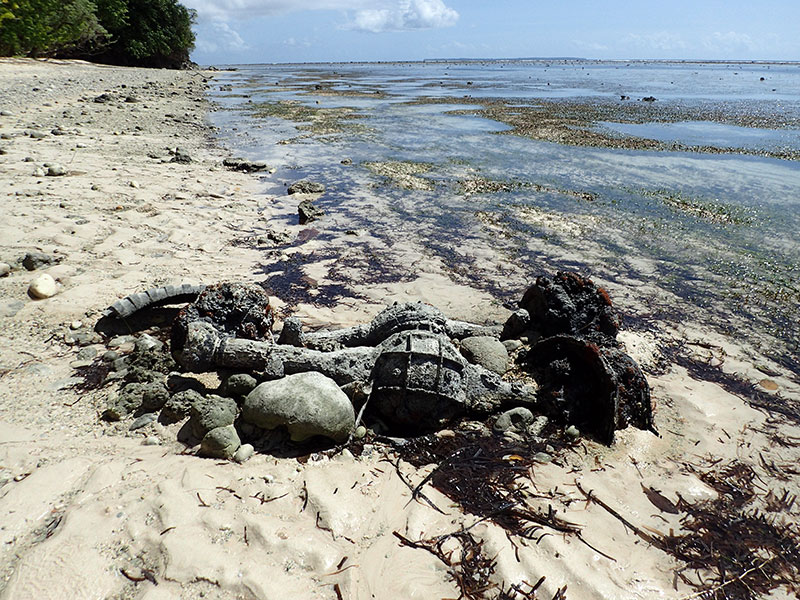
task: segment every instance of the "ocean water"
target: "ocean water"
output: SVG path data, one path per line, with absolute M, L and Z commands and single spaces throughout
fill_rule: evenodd
M 282 194 L 288 182 L 307 177 L 326 183 L 328 191 L 318 202 L 331 216 L 325 228 L 362 228 L 381 240 L 383 249 L 408 239 L 452 270 L 453 278 L 487 290 L 503 301 L 512 302 L 536 275 L 561 269 L 577 270 L 632 292 L 619 300 L 631 323 L 695 320 L 745 342 L 800 377 L 800 161 L 779 157 L 800 151 L 800 64 L 555 61 L 475 61 L 371 64 L 244 65 L 217 74 L 211 96 L 217 107 L 211 118 L 221 140 L 238 155 L 267 161 L 277 171 L 261 179 L 266 193 Z M 591 127 L 616 135 L 719 148 L 721 153 L 610 148 L 563 144 L 510 134 L 511 125 L 481 116 L 480 109 L 489 102 L 536 113 L 539 101 L 610 106 L 611 116 L 626 95 L 632 104 L 654 95 L 652 122 L 630 122 L 624 115 L 591 123 Z M 379 269 L 408 273 L 410 266 L 395 263 L 387 252 Z M 686 119 L 660 120 L 661 107 Z M 402 170 L 412 178 L 396 177 L 376 165 Z M 713 115 L 715 120 L 696 119 L 697 114 Z M 343 278 L 342 287 L 358 284 Z

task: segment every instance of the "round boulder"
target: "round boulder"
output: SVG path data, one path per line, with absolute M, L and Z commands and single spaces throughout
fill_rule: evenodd
M 240 439 L 233 424 L 226 426 L 214 428 L 205 435 L 202 440 L 200 450 L 200 455 L 212 458 L 232 459 L 241 445 Z
M 489 370 L 502 375 L 507 370 L 509 357 L 508 352 L 504 344 L 494 337 L 486 336 L 475 336 L 466 338 L 461 342 L 461 354 L 471 363 L 480 365 Z
M 237 415 L 237 405 L 233 399 L 214 395 L 209 395 L 193 402 L 190 412 L 191 417 L 190 421 L 192 432 L 197 438 L 202 440 L 211 430 L 233 424 Z
M 328 377 L 317 372 L 307 372 L 287 376 L 281 379 L 260 384 L 245 398 L 242 410 L 242 420 L 265 429 L 273 429 L 282 425 L 286 427 L 293 441 L 302 441 L 317 435 L 325 436 L 337 442 L 345 441 L 354 425 L 355 419 L 354 409 L 347 395 Z

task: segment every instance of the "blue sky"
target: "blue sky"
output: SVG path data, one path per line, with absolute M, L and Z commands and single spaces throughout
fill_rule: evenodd
M 197 38 L 193 59 L 200 64 L 279 62 L 411 60 L 454 57 L 483 58 L 546 57 L 562 56 L 613 59 L 653 58 L 660 59 L 800 60 L 800 0 L 661 0 L 562 0 L 349 0 L 182 0 L 183 4 L 198 11 Z

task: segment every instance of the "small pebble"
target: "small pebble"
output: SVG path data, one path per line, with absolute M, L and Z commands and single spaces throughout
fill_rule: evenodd
M 11 270 L 11 266 L 10 265 L 6 263 L 0 262 L 0 277 L 4 277 L 10 274 Z
M 244 444 L 235 452 L 233 459 L 236 462 L 240 464 L 244 463 L 252 457 L 254 453 L 254 447 L 250 444 Z
M 140 416 L 133 421 L 129 427 L 129 431 L 134 431 L 144 427 L 155 421 L 157 417 L 157 413 L 152 412 L 150 413 L 146 413 Z
M 533 460 L 540 463 L 549 463 L 552 461 L 552 457 L 548 454 L 544 452 L 538 452 L 533 455 Z
M 566 428 L 565 433 L 568 437 L 572 439 L 576 439 L 580 436 L 580 432 L 577 427 L 573 426 L 575 425 L 570 425 L 570 426 Z
M 150 437 L 146 437 L 143 441 L 142 444 L 146 446 L 156 446 L 161 445 L 160 439 L 158 437 L 154 436 L 148 436 Z
M 114 362 L 120 357 L 119 353 L 112 350 L 107 350 L 102 356 L 102 360 L 105 362 Z
M 367 430 L 365 426 L 361 425 L 355 429 L 354 434 L 354 438 L 359 440 L 364 438 L 367 432 Z
M 77 320 L 70 323 L 70 329 L 72 330 L 76 330 L 80 329 L 83 325 L 84 324 L 80 321 L 77 321 Z

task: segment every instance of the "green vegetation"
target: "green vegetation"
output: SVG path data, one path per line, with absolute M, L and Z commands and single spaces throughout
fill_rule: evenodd
M 189 64 L 189 53 L 194 45 L 194 35 L 191 29 L 196 14 L 174 0 L 0 0 L 0 55 L 14 56 L 78 58 L 114 64 L 157 67 L 179 68 Z

